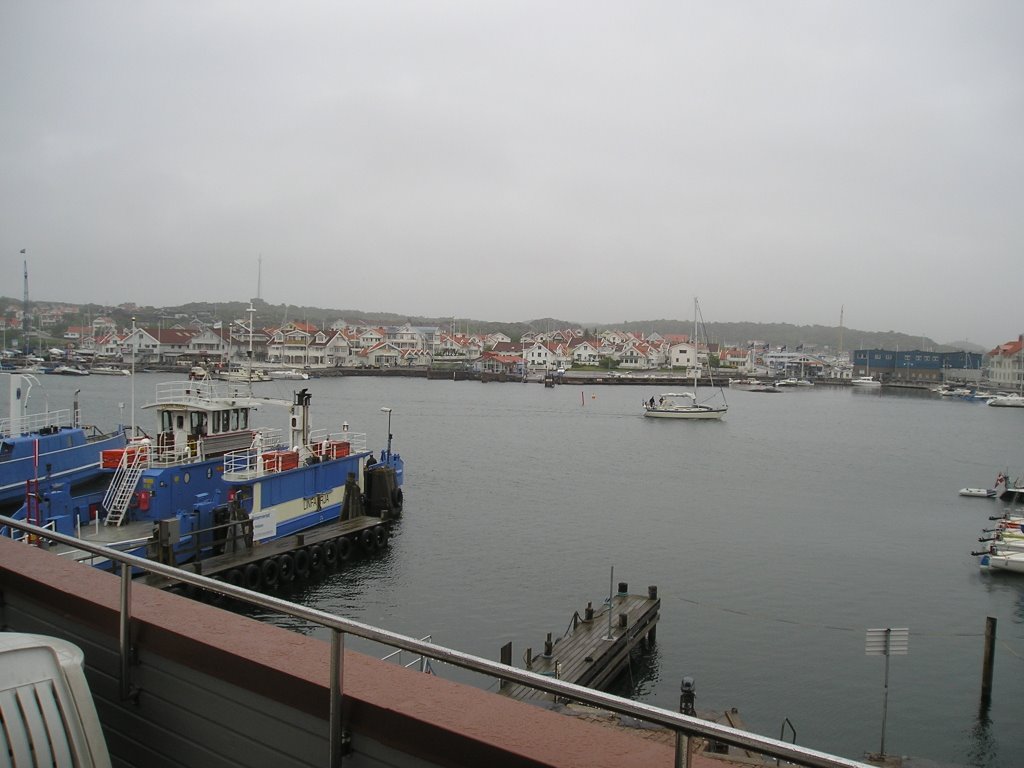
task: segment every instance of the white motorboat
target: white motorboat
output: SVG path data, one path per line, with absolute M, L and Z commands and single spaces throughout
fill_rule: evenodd
M 103 375 L 131 376 L 131 372 L 126 369 L 119 368 L 112 366 L 100 365 L 98 366 L 93 366 L 90 370 L 92 374 Z
M 853 386 L 866 387 L 881 387 L 881 382 L 875 379 L 871 376 L 862 376 L 851 379 L 851 383 Z
M 89 370 L 71 365 L 61 365 L 52 369 L 50 373 L 54 375 L 85 376 L 90 374 Z
M 1024 396 L 1017 394 L 1008 394 L 1004 395 L 998 395 L 988 399 L 987 404 L 994 407 L 1024 407 Z
M 959 495 L 969 497 L 994 498 L 998 495 L 995 489 L 975 488 L 967 487 L 959 490 Z
M 297 380 L 309 380 L 309 374 L 305 372 L 294 369 L 289 369 L 287 370 L 278 370 L 270 371 L 270 376 L 274 379 Z
M 257 369 L 253 369 L 249 371 L 238 368 L 232 368 L 216 371 L 214 373 L 214 378 L 230 382 L 252 382 L 250 383 L 271 381 L 272 377 L 264 371 Z

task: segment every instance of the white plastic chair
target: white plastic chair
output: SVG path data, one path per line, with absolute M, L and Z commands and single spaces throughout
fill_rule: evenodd
M 108 768 L 111 763 L 94 704 L 84 673 L 84 654 L 77 646 L 64 640 L 41 635 L 0 632 L 0 768 L 35 768 L 39 766 L 86 768 Z

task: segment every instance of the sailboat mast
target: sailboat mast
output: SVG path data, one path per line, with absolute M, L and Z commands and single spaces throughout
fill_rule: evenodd
M 698 300 L 696 296 L 694 299 L 694 320 L 693 329 L 694 365 L 694 395 L 696 398 L 697 383 L 700 370 L 699 363 L 698 337 L 697 330 L 698 306 Z

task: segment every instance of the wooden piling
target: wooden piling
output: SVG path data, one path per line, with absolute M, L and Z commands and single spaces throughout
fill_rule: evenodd
M 981 692 L 981 702 L 986 708 L 991 702 L 996 632 L 997 619 L 993 617 L 987 617 L 986 621 L 982 687 Z

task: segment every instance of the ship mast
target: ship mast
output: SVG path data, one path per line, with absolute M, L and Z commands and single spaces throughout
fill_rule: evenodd
M 24 285 L 22 323 L 22 334 L 23 338 L 22 345 L 25 358 L 30 354 L 29 339 L 30 324 L 29 313 L 29 295 L 28 282 L 27 255 L 24 261 Z M 21 254 L 26 254 L 26 249 L 21 249 Z

